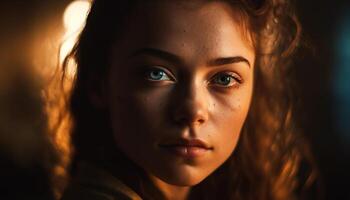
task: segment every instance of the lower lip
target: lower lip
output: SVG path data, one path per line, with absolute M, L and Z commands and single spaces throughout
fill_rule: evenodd
M 193 158 L 202 156 L 210 150 L 208 149 L 199 147 L 187 146 L 163 146 L 163 148 L 164 148 L 170 152 L 173 153 L 178 156 L 190 158 Z

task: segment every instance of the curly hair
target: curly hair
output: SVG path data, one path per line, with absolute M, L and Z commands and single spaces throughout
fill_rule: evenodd
M 252 38 L 256 56 L 255 73 L 253 99 L 249 113 L 242 130 L 241 137 L 235 151 L 221 167 L 199 184 L 193 187 L 190 194 L 190 199 L 216 199 L 218 193 L 221 199 L 249 200 L 254 199 L 278 200 L 299 199 L 303 196 L 299 194 L 312 178 L 308 180 L 298 180 L 298 170 L 302 162 L 310 159 L 308 148 L 295 123 L 293 103 L 295 99 L 293 92 L 293 82 L 291 78 L 291 63 L 293 54 L 299 45 L 301 29 L 291 2 L 287 0 L 222 0 L 238 10 L 241 18 L 240 22 L 243 29 Z M 105 111 L 94 107 L 89 100 L 88 90 L 94 89 L 97 93 L 102 80 L 106 78 L 113 41 L 118 37 L 129 13 L 136 5 L 144 2 L 137 0 L 122 1 L 104 0 L 95 0 L 88 16 L 86 24 L 77 43 L 64 62 L 62 80 L 65 80 L 68 61 L 72 57 L 78 65 L 66 109 L 61 111 L 70 115 L 71 127 L 69 131 L 73 152 L 71 156 L 70 175 L 74 175 L 76 163 L 81 160 L 86 160 L 97 163 L 113 162 L 109 152 L 115 151 L 112 135 Z M 147 194 L 139 194 L 146 198 Z

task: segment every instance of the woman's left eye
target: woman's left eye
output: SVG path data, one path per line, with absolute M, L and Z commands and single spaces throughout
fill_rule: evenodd
M 233 74 L 229 73 L 220 73 L 216 75 L 215 75 L 212 80 L 212 83 L 221 87 L 230 87 L 241 83 L 241 80 L 238 75 Z

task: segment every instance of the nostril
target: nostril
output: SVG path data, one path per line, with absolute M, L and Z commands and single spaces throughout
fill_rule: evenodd
M 204 123 L 207 121 L 207 117 L 206 117 L 205 113 L 201 112 L 191 113 L 181 112 L 183 113 L 177 113 L 174 118 L 175 122 L 182 125 L 199 125 Z
M 203 119 L 199 119 L 198 122 L 200 124 L 202 124 L 206 121 Z

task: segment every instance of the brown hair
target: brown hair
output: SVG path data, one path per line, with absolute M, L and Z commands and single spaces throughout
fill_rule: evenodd
M 218 193 L 221 199 L 258 199 L 279 200 L 298 199 L 302 196 L 298 193 L 305 184 L 306 180 L 298 180 L 298 170 L 302 161 L 310 159 L 308 149 L 294 122 L 293 106 L 294 98 L 292 91 L 293 83 L 290 78 L 292 53 L 298 48 L 301 29 L 291 4 L 288 0 L 224 0 L 239 10 L 242 18 L 242 25 L 253 40 L 256 54 L 256 60 L 253 101 L 236 150 L 224 164 L 206 179 L 191 190 L 190 199 L 216 199 Z M 144 1 L 132 0 L 115 1 L 111 0 L 95 0 L 87 19 L 86 26 L 82 32 L 79 40 L 63 65 L 63 81 L 69 58 L 73 58 L 77 64 L 77 69 L 69 99 L 68 110 L 61 110 L 71 116 L 67 118 L 71 123 L 70 133 L 73 151 L 70 174 L 74 175 L 77 161 L 83 160 L 98 163 L 115 162 L 109 152 L 116 151 L 108 121 L 107 110 L 101 110 L 93 106 L 89 100 L 88 91 L 94 90 L 98 93 L 102 80 L 106 78 L 113 41 L 117 38 L 132 8 Z M 140 190 L 144 198 L 148 195 Z

